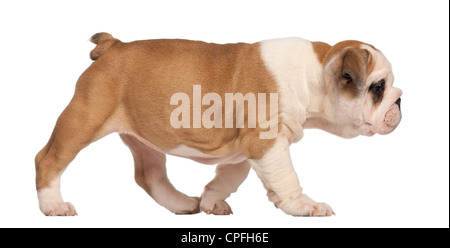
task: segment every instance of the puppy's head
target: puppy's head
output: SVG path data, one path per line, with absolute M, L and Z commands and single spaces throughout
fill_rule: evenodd
M 353 137 L 360 135 L 386 134 L 390 133 L 398 126 L 401 119 L 400 100 L 402 93 L 400 89 L 393 87 L 394 77 L 392 71 L 391 65 L 382 53 L 371 45 L 356 41 L 345 41 L 339 43 L 328 49 L 323 61 L 324 69 L 324 77 L 327 87 L 324 107 L 324 111 L 329 113 L 326 115 L 331 117 L 330 123 L 333 123 L 335 130 L 330 130 L 334 133 L 344 137 Z

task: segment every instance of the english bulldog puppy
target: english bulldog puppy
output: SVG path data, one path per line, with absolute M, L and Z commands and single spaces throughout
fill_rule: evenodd
M 161 205 L 176 214 L 192 214 L 202 211 L 208 214 L 226 215 L 233 212 L 225 199 L 239 187 L 252 167 L 264 184 L 270 201 L 287 214 L 295 216 L 330 216 L 335 214 L 330 206 L 313 200 L 303 193 L 290 156 L 289 145 L 302 139 L 304 128 L 319 128 L 345 138 L 351 138 L 359 135 L 388 134 L 396 128 L 401 120 L 400 99 L 403 91 L 393 86 L 394 78 L 391 65 L 382 53 L 372 45 L 357 41 L 344 41 L 331 46 L 322 42 L 313 42 L 299 38 L 274 39 L 254 43 L 218 44 L 176 39 L 147 40 L 124 43 L 107 33 L 97 33 L 90 40 L 97 45 L 89 54 L 93 62 L 79 78 L 73 98 L 58 119 L 48 142 L 35 158 L 36 172 L 36 185 L 40 210 L 46 215 L 67 216 L 78 215 L 73 205 L 64 201 L 60 191 L 61 174 L 80 151 L 91 143 L 111 133 L 118 133 L 134 157 L 136 182 Z M 201 197 L 188 196 L 175 189 L 168 179 L 165 165 L 167 154 L 188 158 L 206 164 L 218 164 L 215 178 L 206 185 Z

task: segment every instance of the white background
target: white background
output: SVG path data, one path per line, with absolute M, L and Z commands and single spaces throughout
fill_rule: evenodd
M 0 111 L 1 116 L 0 159 L 0 227 L 449 227 L 449 2 L 440 0 L 434 1 L 280 1 L 265 1 L 120 1 L 1 1 L 0 6 Z M 35 188 L 34 156 L 47 142 L 57 118 L 72 97 L 77 77 L 90 65 L 89 52 L 95 46 L 87 40 L 91 35 L 102 31 L 109 32 L 123 41 L 162 38 L 185 38 L 219 43 L 236 42 L 254 42 L 265 39 L 296 36 L 333 44 L 346 39 L 362 40 L 379 48 L 392 63 L 395 76 L 395 85 L 403 90 L 402 104 L 403 121 L 395 132 L 387 136 L 362 137 L 346 140 L 318 130 L 306 130 L 304 139 L 291 147 L 293 161 L 305 193 L 315 200 L 328 202 L 337 214 L 330 218 L 299 218 L 286 215 L 267 200 L 262 184 L 253 171 L 237 192 L 228 201 L 235 214 L 231 216 L 209 216 L 203 213 L 190 216 L 174 215 L 153 201 L 133 180 L 133 157 L 115 133 L 85 148 L 68 168 L 62 178 L 62 190 L 65 200 L 72 202 L 80 213 L 78 217 L 44 217 L 39 211 Z M 177 188 L 189 195 L 200 195 L 203 188 L 214 176 L 214 166 L 201 165 L 186 159 L 168 157 L 169 178 Z

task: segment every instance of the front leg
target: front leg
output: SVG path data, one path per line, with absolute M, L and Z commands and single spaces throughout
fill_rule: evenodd
M 289 150 L 289 141 L 284 137 L 278 137 L 273 147 L 269 149 L 265 155 L 260 160 L 249 160 L 251 165 L 263 183 L 268 192 L 269 200 L 286 213 L 295 216 L 330 216 L 334 213 L 330 206 L 324 203 L 318 203 L 309 198 L 307 195 L 303 194 L 299 182 L 298 177 L 294 170 L 291 160 Z

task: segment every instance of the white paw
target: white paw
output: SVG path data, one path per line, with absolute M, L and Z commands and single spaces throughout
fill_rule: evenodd
M 313 209 L 311 212 L 310 216 L 318 217 L 329 216 L 335 215 L 334 211 L 332 209 L 328 204 L 324 203 L 319 203 L 312 205 Z
M 293 199 L 287 200 L 282 202 L 278 207 L 288 214 L 295 216 L 312 216 L 319 217 L 336 215 L 332 209 L 328 204 L 324 203 L 317 203 L 312 200 L 306 195 L 302 194 Z
M 48 202 L 46 203 L 42 203 L 40 206 L 41 211 L 47 216 L 74 216 L 78 215 L 73 205 L 69 202 Z
M 203 192 L 200 204 L 200 209 L 207 214 L 222 215 L 229 215 L 233 213 L 230 206 L 228 204 L 225 200 L 220 199 L 218 192 L 216 192 L 208 186 L 206 186 L 204 192 Z
M 219 200 L 215 202 L 211 202 L 207 200 L 205 201 L 202 199 L 200 206 L 201 210 L 207 214 L 222 215 L 228 215 L 233 214 L 231 208 L 226 201 L 222 200 Z

